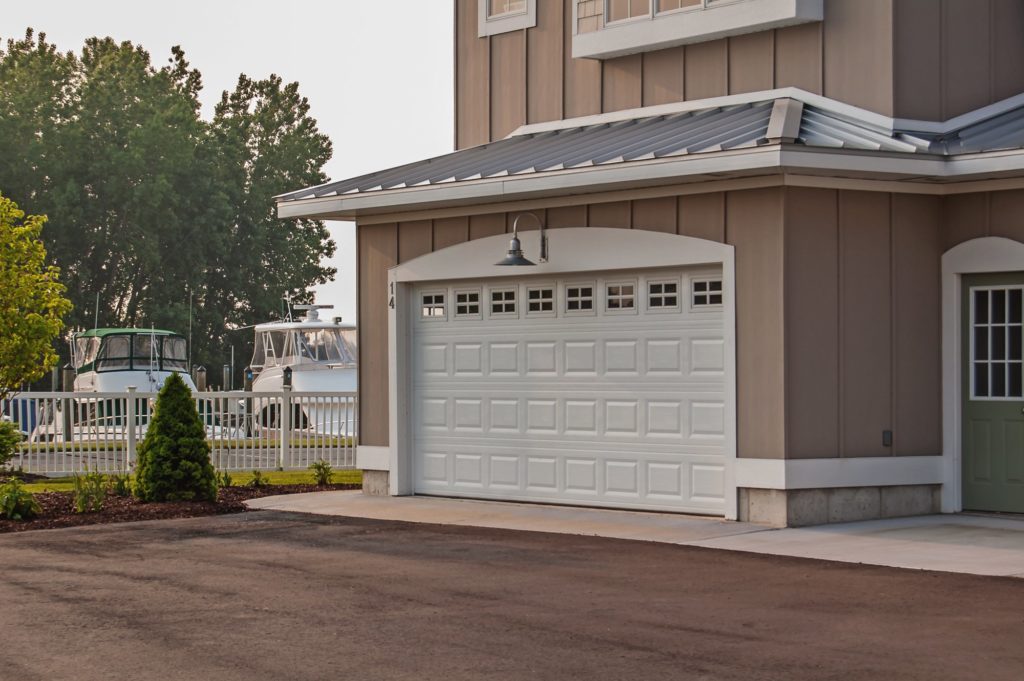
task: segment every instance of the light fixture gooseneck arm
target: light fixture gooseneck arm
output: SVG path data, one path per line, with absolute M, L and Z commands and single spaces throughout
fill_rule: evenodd
M 536 221 L 539 227 L 540 233 L 540 254 L 537 262 L 543 263 L 548 261 L 548 243 L 546 233 L 546 228 L 544 222 L 537 217 L 534 213 L 528 212 L 517 214 L 513 222 L 513 238 L 517 240 L 517 229 L 518 221 L 523 217 L 528 215 Z

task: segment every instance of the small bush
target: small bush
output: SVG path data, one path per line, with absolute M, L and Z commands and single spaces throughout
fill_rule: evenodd
M 216 483 L 218 488 L 227 488 L 233 486 L 233 479 L 228 471 L 217 471 L 215 474 Z
M 34 495 L 23 488 L 23 484 L 18 478 L 12 478 L 0 486 L 0 516 L 10 520 L 18 521 L 31 519 L 41 512 L 41 508 Z
M 131 476 L 127 473 L 118 473 L 110 476 L 108 483 L 108 492 L 113 495 L 119 497 L 126 497 L 130 496 L 132 492 L 131 487 Z
M 4 467 L 13 457 L 23 437 L 16 424 L 7 420 L 0 420 L 0 468 Z
M 309 467 L 312 472 L 315 484 L 319 486 L 330 485 L 332 482 L 333 470 L 329 462 L 321 459 L 312 463 Z
M 206 439 L 206 432 L 191 392 L 179 375 L 173 372 L 167 379 L 158 396 L 152 419 L 138 453 L 138 465 L 134 494 L 143 502 L 158 501 L 216 500 L 217 488 L 214 469 L 210 460 L 210 447 Z
M 97 470 L 83 475 L 75 475 L 73 481 L 74 485 L 73 494 L 75 513 L 98 512 L 102 509 L 107 493 L 106 479 Z
M 263 474 L 260 470 L 253 470 L 252 477 L 246 484 L 250 487 L 259 488 L 270 486 L 271 484 L 270 480 L 266 477 Z

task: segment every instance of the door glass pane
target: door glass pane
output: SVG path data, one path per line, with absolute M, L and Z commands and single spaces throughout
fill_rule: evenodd
M 974 353 L 975 359 L 988 359 L 988 327 L 976 327 L 974 330 L 975 338 Z
M 1002 397 L 1006 395 L 1005 389 L 1006 387 L 1006 379 L 1005 375 L 1006 367 L 1005 363 L 999 362 L 993 362 L 991 365 L 991 397 Z
M 991 292 L 991 317 L 992 323 L 998 324 L 1005 323 L 1005 316 L 1006 296 L 1004 290 L 995 290 Z
M 989 395 L 988 384 L 988 365 L 984 362 L 976 362 L 974 365 L 974 379 L 975 387 L 974 394 L 978 397 L 986 397 Z
M 991 359 L 1006 359 L 1005 334 L 1005 327 L 994 327 L 991 332 Z
M 1022 397 L 1022 365 L 1019 363 L 1011 363 L 1009 366 L 1008 396 L 1015 397 Z
M 1021 289 L 1013 289 L 1008 292 L 1009 298 L 1009 322 L 1019 324 L 1022 320 L 1022 293 Z
M 1012 326 L 1008 328 L 1008 359 L 1019 360 L 1022 358 L 1022 326 Z
M 974 310 L 975 323 L 988 323 L 988 292 L 983 290 L 975 291 Z

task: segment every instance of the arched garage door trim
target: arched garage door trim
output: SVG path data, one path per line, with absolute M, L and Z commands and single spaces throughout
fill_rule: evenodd
M 499 235 L 455 245 L 417 258 L 389 270 L 389 385 L 390 401 L 389 490 L 392 495 L 412 494 L 414 490 L 414 454 L 412 443 L 412 321 L 418 308 L 412 299 L 413 287 L 428 281 L 483 280 L 514 275 L 562 275 L 624 270 L 711 265 L 721 266 L 723 285 L 723 314 L 725 418 L 724 515 L 733 520 L 736 515 L 735 463 L 736 449 L 735 277 L 734 248 L 729 245 L 690 237 L 639 230 L 600 228 L 562 228 L 548 231 L 550 261 L 532 267 L 512 268 L 493 265 L 506 253 L 509 235 Z M 539 233 L 532 231 L 520 234 L 526 257 L 536 262 L 539 251 Z

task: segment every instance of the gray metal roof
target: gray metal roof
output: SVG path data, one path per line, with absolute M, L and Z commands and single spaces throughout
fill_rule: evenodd
M 575 126 L 567 120 L 567 127 L 522 132 L 494 142 L 386 170 L 284 194 L 276 198 L 282 202 L 314 198 L 351 195 L 412 187 L 445 185 L 465 181 L 641 162 L 648 160 L 748 148 L 780 141 L 827 149 L 933 155 L 939 156 L 1024 146 L 1024 106 L 941 135 L 889 128 L 839 112 L 787 98 L 781 98 L 687 111 Z M 769 130 L 799 130 L 799 137 L 783 139 L 769 135 Z

